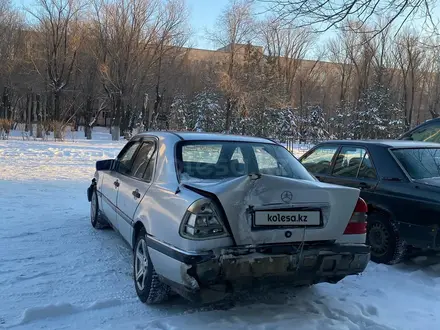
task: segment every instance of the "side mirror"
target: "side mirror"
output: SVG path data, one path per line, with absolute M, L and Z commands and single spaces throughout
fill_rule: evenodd
M 96 170 L 99 171 L 111 170 L 115 161 L 114 159 L 110 159 L 106 160 L 101 160 L 96 162 Z

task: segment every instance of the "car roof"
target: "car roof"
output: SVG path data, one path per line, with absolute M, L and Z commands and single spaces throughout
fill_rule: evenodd
M 166 131 L 147 131 L 149 132 L 140 133 L 135 136 L 149 136 L 166 137 L 172 135 L 179 137 L 181 140 L 190 141 L 221 141 L 244 142 L 266 143 L 273 144 L 277 144 L 277 143 L 267 138 L 255 137 L 240 135 L 227 134 L 217 133 L 195 132 Z
M 440 143 L 435 143 L 418 141 L 402 140 L 327 140 L 329 141 L 324 141 L 318 144 L 331 143 L 337 144 L 341 144 L 364 145 L 368 146 L 369 145 L 379 146 L 383 147 L 392 148 L 423 148 L 429 147 L 440 148 Z

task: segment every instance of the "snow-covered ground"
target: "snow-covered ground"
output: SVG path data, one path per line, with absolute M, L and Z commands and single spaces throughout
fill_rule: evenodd
M 0 327 L 18 329 L 259 329 L 316 329 L 323 330 L 366 329 L 375 330 L 438 329 L 440 322 L 440 267 L 435 260 L 420 258 L 409 263 L 392 267 L 371 263 L 364 274 L 347 278 L 338 284 L 320 284 L 309 288 L 276 290 L 268 293 L 257 293 L 238 297 L 234 306 L 197 306 L 177 297 L 162 306 L 146 306 L 138 301 L 132 282 L 131 251 L 113 230 L 95 231 L 89 223 L 89 205 L 86 198 L 86 189 L 93 173 L 95 160 L 114 157 L 125 142 L 109 142 L 110 134 L 100 133 L 91 141 L 67 138 L 65 142 L 41 141 L 23 141 L 19 136 L 0 142 Z

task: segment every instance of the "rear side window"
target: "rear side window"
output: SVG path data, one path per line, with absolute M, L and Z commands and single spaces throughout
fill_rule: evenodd
M 150 181 L 152 177 L 153 167 L 154 169 L 155 157 L 152 156 L 155 155 L 155 143 L 152 141 L 145 141 L 140 148 L 134 161 L 132 167 L 131 171 L 131 175 L 137 178 L 142 179 L 146 181 Z
M 363 179 L 375 179 L 377 178 L 377 174 L 375 169 L 373 165 L 368 152 L 367 152 L 361 164 L 358 175 L 358 178 Z
M 231 158 L 231 160 L 233 160 L 241 164 L 244 164 L 244 159 L 243 154 L 240 147 L 237 147 L 234 152 Z
M 332 174 L 335 176 L 351 178 L 368 179 L 376 179 L 376 171 L 371 161 L 370 155 L 366 149 L 357 147 L 344 146 L 346 147 L 342 147 L 336 159 L 334 168 Z
M 332 174 L 335 176 L 350 177 L 354 178 L 357 177 L 358 172 L 363 159 L 365 154 L 366 154 L 366 150 L 362 148 L 352 147 L 343 147 L 338 155 L 336 159 L 335 166 Z
M 278 164 L 277 159 L 272 156 L 267 150 L 262 147 L 253 147 L 255 154 L 259 170 L 265 169 L 269 169 L 273 168 L 273 169 L 277 168 Z
M 301 162 L 308 171 L 314 174 L 328 174 L 330 171 L 332 160 L 339 146 L 322 146 L 317 148 L 310 154 L 306 157 L 301 160 Z

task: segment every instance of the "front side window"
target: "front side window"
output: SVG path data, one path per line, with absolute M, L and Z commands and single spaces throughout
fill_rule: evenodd
M 183 141 L 178 144 L 176 152 L 178 168 L 182 178 L 214 179 L 231 178 L 256 173 L 287 177 L 297 179 L 316 181 L 294 156 L 281 146 L 267 143 L 238 142 L 226 141 L 205 142 L 203 141 Z
M 339 146 L 323 146 L 317 148 L 311 153 L 306 157 L 301 160 L 301 162 L 308 171 L 314 174 L 328 174 L 330 171 L 332 160 Z
M 440 177 L 440 148 L 407 148 L 403 149 L 392 149 L 391 151 L 395 156 L 398 160 L 402 167 L 404 168 L 411 178 L 416 179 L 424 179 Z
M 141 142 L 137 141 L 135 142 L 128 142 L 131 144 L 128 144 L 117 158 L 118 162 L 117 161 L 116 171 L 120 173 L 128 175 L 130 172 L 134 158 L 135 153 Z
M 363 148 L 355 147 L 344 146 L 346 147 L 342 147 L 336 159 L 335 165 L 332 174 L 335 176 L 347 177 L 356 178 L 362 162 L 367 151 Z

